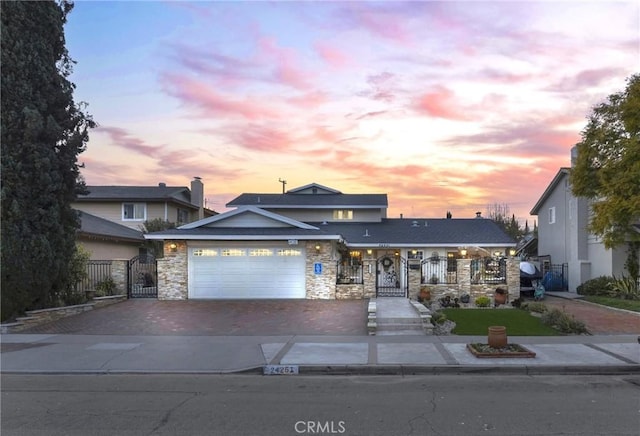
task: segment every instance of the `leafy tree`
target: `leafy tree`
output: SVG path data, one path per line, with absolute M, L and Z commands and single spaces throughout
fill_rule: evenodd
M 1 197 L 2 271 L 2 320 L 28 309 L 44 307 L 54 302 L 71 286 L 69 270 L 75 251 L 75 233 L 80 224 L 77 215 L 70 205 L 84 186 L 79 175 L 78 155 L 84 151 L 89 129 L 95 126 L 93 121 L 73 99 L 74 86 L 67 78 L 72 71 L 72 62 L 65 47 L 63 26 L 73 5 L 65 0 L 57 2 L 51 0 L 37 2 L 15 1 L 0 1 L 2 78 L 1 85 L 1 117 L 2 175 Z
M 141 229 L 144 233 L 148 233 L 166 230 L 175 228 L 176 224 L 172 222 L 165 220 L 161 218 L 156 218 L 154 219 L 145 221 Z M 163 247 L 163 242 L 155 240 L 146 240 L 145 243 L 146 248 L 157 258 L 162 258 L 164 254 Z
M 632 228 L 632 224 L 637 223 L 640 218 L 640 74 L 629 77 L 625 91 L 611 94 L 606 101 L 594 107 L 585 128 L 581 134 L 581 141 L 577 143 L 577 159 L 570 173 L 570 178 L 573 194 L 591 199 L 592 212 L 589 227 L 592 232 L 601 237 L 607 248 L 612 248 L 627 241 L 640 241 L 640 234 Z

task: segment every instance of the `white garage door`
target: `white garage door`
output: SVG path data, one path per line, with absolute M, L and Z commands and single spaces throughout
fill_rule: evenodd
M 305 255 L 304 248 L 285 244 L 278 245 L 242 244 L 230 244 L 193 247 L 189 247 L 189 298 L 214 298 L 225 299 L 248 298 L 305 298 Z

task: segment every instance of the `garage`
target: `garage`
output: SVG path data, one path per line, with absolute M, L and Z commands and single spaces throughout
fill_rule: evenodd
M 280 298 L 305 298 L 305 252 L 303 247 L 296 245 L 290 245 L 286 242 L 250 243 L 227 242 L 229 243 L 205 244 L 189 247 L 188 267 L 189 275 L 189 298 L 202 299 L 257 299 Z

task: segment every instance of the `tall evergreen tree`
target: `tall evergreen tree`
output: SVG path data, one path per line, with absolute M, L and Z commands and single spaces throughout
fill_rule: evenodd
M 64 25 L 73 5 L 65 0 L 58 2 L 49 0 L 36 2 L 16 1 L 0 1 L 2 78 L 1 85 L 1 143 L 2 147 L 1 202 L 1 252 L 2 320 L 30 308 L 43 307 L 55 301 L 68 287 L 70 262 L 75 252 L 75 233 L 79 225 L 78 217 L 70 205 L 84 186 L 79 175 L 78 155 L 84 151 L 89 129 L 94 127 L 94 122 L 73 99 L 74 86 L 67 78 L 72 70 L 72 63 L 65 46 Z

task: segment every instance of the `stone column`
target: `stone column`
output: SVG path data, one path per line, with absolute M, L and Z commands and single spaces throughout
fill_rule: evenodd
M 305 246 L 306 250 L 306 265 L 305 269 L 306 287 L 306 299 L 336 299 L 336 294 L 337 262 L 334 258 L 333 254 L 334 250 L 334 243 L 330 241 L 307 241 Z M 316 271 L 316 264 L 320 264 L 320 271 Z
M 112 260 L 111 269 L 111 276 L 116 286 L 116 294 L 128 295 L 127 285 L 128 265 L 128 260 L 124 259 L 118 259 Z
M 469 259 L 457 259 L 457 276 L 458 290 L 461 295 L 466 293 L 472 296 L 471 289 L 471 276 L 470 272 L 471 260 Z
M 512 301 L 520 297 L 520 267 L 519 269 L 520 262 L 518 258 L 508 257 L 506 263 L 506 274 L 508 294 L 508 301 Z
M 164 258 L 158 260 L 158 300 L 184 300 L 188 299 L 188 253 L 186 241 L 169 241 L 164 243 Z M 175 251 L 170 249 L 171 242 L 177 245 Z
M 421 264 L 420 260 L 408 260 L 408 294 L 409 298 L 413 300 L 417 300 L 421 285 Z

